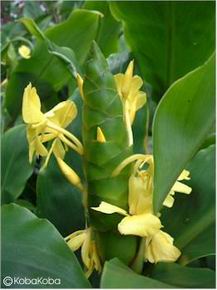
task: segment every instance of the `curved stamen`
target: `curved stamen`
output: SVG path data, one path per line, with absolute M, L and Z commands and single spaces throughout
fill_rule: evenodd
M 83 153 L 83 146 L 79 140 L 72 134 L 66 130 L 56 125 L 49 121 L 47 124 L 47 128 L 48 127 L 57 131 L 64 134 L 66 136 L 70 139 L 76 144 L 79 149 L 81 156 Z
M 114 177 L 118 175 L 126 166 L 133 162 L 137 160 L 141 160 L 145 162 L 147 162 L 151 160 L 152 156 L 152 155 L 139 154 L 135 154 L 133 155 L 132 155 L 121 162 L 112 173 L 113 178 Z
M 61 139 L 64 143 L 65 144 L 72 149 L 81 155 L 83 154 L 83 150 L 82 152 L 81 149 L 77 146 L 68 140 L 64 135 L 60 134 L 58 137 L 60 138 L 58 139 Z

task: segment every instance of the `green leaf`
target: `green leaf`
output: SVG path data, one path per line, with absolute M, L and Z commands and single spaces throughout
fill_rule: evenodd
M 67 47 L 61 47 L 55 44 L 54 42 L 50 41 L 40 29 L 34 21 L 34 20 L 26 18 L 22 18 L 21 17 L 20 22 L 24 24 L 31 34 L 35 36 L 38 40 L 44 40 L 47 46 L 48 50 L 48 52 L 54 55 L 62 61 L 63 61 L 71 74 L 72 74 L 76 79 L 78 66 L 76 58 L 74 53 L 73 50 Z
M 117 52 L 119 35 L 121 26 L 120 25 L 113 17 L 110 11 L 108 3 L 105 1 L 86 1 L 85 5 L 84 6 L 85 9 L 94 10 L 101 12 L 103 16 L 100 20 L 100 24 L 98 33 L 96 41 L 106 57 L 112 53 Z
M 1 170 L 2 174 L 1 180 L 2 188 L 2 202 L 7 203 L 13 201 L 19 197 L 23 190 L 28 179 L 31 175 L 33 171 L 33 167 L 29 164 L 28 155 L 28 146 L 26 138 L 26 128 L 24 125 L 20 125 L 8 130 L 2 137 L 2 166 Z
M 47 278 L 60 279 L 60 285 L 31 285 L 31 287 L 60 288 L 87 288 L 90 286 L 81 269 L 73 253 L 68 247 L 61 236 L 52 224 L 45 220 L 38 218 L 28 210 L 15 204 L 3 205 L 2 212 L 2 277 L 8 276 L 13 277 L 27 278 L 31 279 L 39 277 Z M 14 284 L 15 288 L 29 288 L 29 285 L 18 285 Z
M 124 264 L 116 258 L 106 262 L 104 266 L 101 281 L 101 288 L 172 288 L 172 286 L 150 278 L 145 276 L 139 275 L 134 272 Z
M 43 40 L 41 41 L 45 40 L 45 36 L 44 35 L 37 25 L 36 24 L 33 19 L 24 17 L 20 19 L 19 22 L 25 25 L 25 26 L 29 31 L 31 34 L 35 36 L 38 40 Z
M 79 229 L 84 229 L 84 210 L 82 204 L 82 193 L 73 187 L 65 178 L 61 172 L 59 167 L 54 157 L 52 157 L 48 164 L 47 168 L 43 169 L 40 173 L 37 180 L 37 202 L 38 214 L 42 217 L 46 218 L 55 225 L 62 235 L 66 236 Z M 74 170 L 73 164 L 77 164 L 76 157 L 71 164 L 66 160 L 67 164 L 72 165 Z
M 153 200 L 155 212 L 158 212 L 165 198 L 181 172 L 201 146 L 207 135 L 214 121 L 215 115 L 215 59 L 213 55 L 206 63 L 179 80 L 172 85 L 165 94 L 156 111 L 153 126 L 153 149 L 155 164 L 154 189 L 154 195 Z
M 128 43 L 140 66 L 143 78 L 152 85 L 154 98 L 159 99 L 170 85 L 176 80 L 203 63 L 215 49 L 215 2 L 185 1 L 159 1 L 156 3 L 153 1 L 135 1 L 133 5 L 129 2 L 123 1 L 111 1 L 110 5 L 113 15 L 123 23 L 125 36 Z
M 29 59 L 22 59 L 19 63 L 11 76 L 7 87 L 5 105 L 10 114 L 15 118 L 20 112 L 23 91 L 26 85 L 30 82 L 37 87 L 40 96 L 46 101 L 47 109 L 49 109 L 59 101 L 55 97 L 55 93 L 71 80 L 71 76 L 67 68 L 64 63 L 48 52 L 46 41 L 38 41 L 32 53 L 32 57 Z M 76 9 L 78 10 L 73 11 L 67 20 L 46 30 L 45 35 L 48 39 L 57 45 L 67 47 L 73 50 L 79 63 L 83 63 L 88 53 L 92 41 L 95 37 L 97 32 L 99 19 L 99 14 L 91 11 Z
M 152 274 L 151 277 L 165 283 L 168 283 L 173 285 L 177 288 L 215 288 L 215 272 L 209 269 L 205 268 L 196 268 L 184 267 L 174 263 L 159 263 L 152 269 L 154 269 Z
M 187 264 L 197 259 L 205 256 L 212 255 L 215 253 L 215 187 L 215 145 L 212 145 L 204 149 L 200 150 L 187 167 L 191 175 L 191 180 L 187 182 L 192 188 L 192 192 L 189 196 L 179 193 L 175 194 L 175 201 L 174 206 L 170 209 L 165 208 L 162 212 L 162 220 L 167 230 L 175 239 L 175 244 L 181 249 L 182 255 L 180 261 L 183 264 Z

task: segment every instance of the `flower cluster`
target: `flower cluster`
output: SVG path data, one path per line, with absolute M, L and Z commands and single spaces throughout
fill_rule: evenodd
M 77 138 L 71 133 L 65 129 L 75 118 L 77 114 L 77 109 L 74 103 L 69 100 L 61 102 L 46 113 L 42 113 L 40 99 L 35 88 L 30 83 L 24 90 L 22 109 L 22 114 L 24 122 L 27 124 L 27 138 L 29 145 L 29 161 L 32 162 L 34 155 L 39 156 L 46 157 L 43 167 L 46 167 L 52 154 L 53 153 L 56 158 L 61 169 L 68 168 L 63 160 L 68 147 L 74 150 L 79 154 L 83 154 L 83 146 Z M 71 168 L 70 175 L 71 175 L 70 180 L 73 184 L 80 186 L 76 173 Z M 50 143 L 49 150 L 44 144 Z M 64 170 L 65 175 L 69 176 L 68 171 Z
M 119 232 L 123 235 L 133 235 L 145 238 L 144 259 L 152 263 L 163 262 L 172 262 L 177 260 L 181 253 L 173 244 L 173 238 L 168 234 L 161 230 L 163 226 L 159 218 L 160 214 L 155 215 L 153 211 L 152 198 L 153 200 L 153 184 L 154 170 L 153 155 L 148 155 L 137 154 L 129 157 L 122 162 L 113 173 L 114 176 L 120 173 L 122 169 L 130 163 L 135 162 L 134 168 L 129 180 L 129 191 L 128 195 L 129 213 L 120 208 L 102 201 L 98 207 L 92 207 L 92 209 L 106 214 L 118 213 L 125 216 L 118 225 Z M 185 169 L 181 174 L 168 194 L 163 204 L 168 207 L 171 207 L 174 201 L 173 195 L 174 197 L 175 192 L 179 192 L 188 194 L 192 191 L 190 187 L 180 182 L 182 180 L 189 179 L 189 172 Z M 141 169 L 145 164 L 149 165 L 147 169 Z
M 118 175 L 127 166 L 132 163 L 134 164 L 133 169 L 128 182 L 128 202 L 129 208 L 128 212 L 121 208 L 103 201 L 97 206 L 90 209 L 107 214 L 117 213 L 124 216 L 118 225 L 118 231 L 123 235 L 132 235 L 141 237 L 144 241 L 144 260 L 152 263 L 156 263 L 162 261 L 171 262 L 176 261 L 181 254 L 179 250 L 173 243 L 173 238 L 167 233 L 162 230 L 162 225 L 160 219 L 160 213 L 154 214 L 152 201 L 154 192 L 153 184 L 154 172 L 154 161 L 152 155 L 135 154 L 125 159 L 113 172 L 113 177 Z M 27 124 L 27 137 L 29 144 L 29 160 L 32 162 L 34 155 L 39 156 L 46 157 L 43 167 L 46 167 L 50 158 L 53 153 L 61 170 L 70 183 L 77 187 L 86 195 L 86 191 L 79 177 L 73 169 L 64 162 L 65 152 L 70 148 L 74 150 L 79 154 L 83 155 L 83 146 L 79 140 L 70 132 L 66 129 L 69 125 L 76 117 L 77 113 L 77 109 L 74 103 L 69 100 L 61 102 L 46 113 L 42 113 L 41 108 L 41 103 L 36 90 L 30 83 L 24 90 L 22 112 L 24 122 Z M 142 79 L 138 76 L 133 76 L 133 60 L 129 65 L 125 74 L 118 74 L 114 76 L 118 93 L 123 105 L 124 118 L 129 138 L 129 147 L 133 144 L 132 126 L 136 113 L 146 102 L 146 94 L 140 90 L 143 84 Z M 86 271 L 88 278 L 94 270 L 101 271 L 101 264 L 95 238 L 95 232 L 91 226 L 87 227 L 83 230 L 76 231 L 64 239 L 70 248 L 75 251 L 81 248 L 81 255 Z M 179 181 L 189 180 L 189 172 L 185 169 L 179 177 L 171 189 L 163 203 L 164 207 L 173 207 L 175 191 L 187 194 L 191 193 L 191 188 Z M 101 128 L 97 127 L 96 137 L 96 141 L 100 143 L 106 143 L 106 138 Z M 80 75 L 77 75 L 77 81 L 81 97 L 84 99 L 83 86 L 83 80 Z M 85 202 L 86 212 L 88 206 Z

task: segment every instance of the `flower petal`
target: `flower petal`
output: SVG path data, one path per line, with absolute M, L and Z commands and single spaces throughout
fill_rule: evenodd
M 179 181 L 184 180 L 190 180 L 190 175 L 189 177 L 190 173 L 188 170 L 183 170 L 181 174 L 180 175 L 177 180 Z
M 136 177 L 138 176 L 131 175 L 129 179 L 129 193 L 128 197 L 129 209 L 129 213 L 132 215 L 146 213 L 152 213 L 152 186 L 149 186 L 149 176 L 143 178 L 140 176 Z
M 127 216 L 128 215 L 126 211 L 116 206 L 110 204 L 106 202 L 101 202 L 99 206 L 97 207 L 90 207 L 94 210 L 104 213 L 108 214 L 119 213 L 119 214 Z
M 143 107 L 144 103 L 145 104 L 147 100 L 147 96 L 145 92 L 139 91 L 136 96 L 137 101 L 136 102 L 136 110 L 138 110 Z
M 28 124 L 32 124 L 41 122 L 45 121 L 45 119 L 44 115 L 41 111 L 41 104 L 40 99 L 38 95 L 35 87 L 32 87 L 31 82 L 25 89 L 24 91 L 22 107 L 22 115 L 24 122 Z
M 53 148 L 53 152 L 56 158 L 58 158 L 63 159 L 65 155 L 65 149 L 61 141 L 57 138 L 55 144 Z
M 140 215 L 128 216 L 122 219 L 122 220 L 118 225 L 118 229 L 121 234 L 128 235 L 134 235 L 142 237 L 146 237 L 155 234 L 162 226 L 162 225 L 158 217 L 157 217 L 152 214 L 142 214 Z
M 86 233 L 84 232 L 80 233 L 82 234 L 76 235 L 70 239 L 67 243 L 71 250 L 72 249 L 74 251 L 78 250 L 82 245 L 83 244 L 86 237 Z
M 169 208 L 171 208 L 173 206 L 174 202 L 174 197 L 169 193 L 163 203 L 163 205 Z
M 190 194 L 192 190 L 192 188 L 178 181 L 177 181 L 172 188 L 172 190 L 178 192 L 188 194 Z
M 180 250 L 173 245 L 173 238 L 168 234 L 162 231 L 158 231 L 154 236 L 149 238 L 146 240 L 145 253 L 145 257 L 148 261 L 152 263 L 163 262 L 172 262 L 176 261 L 181 254 Z
M 49 120 L 50 121 L 63 128 L 66 128 L 75 118 L 77 114 L 77 109 L 75 103 L 72 101 L 69 100 L 61 102 L 58 104 L 45 114 L 45 115 Z

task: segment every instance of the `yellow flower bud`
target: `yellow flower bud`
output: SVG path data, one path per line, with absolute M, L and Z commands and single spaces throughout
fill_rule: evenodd
M 106 141 L 106 139 L 102 130 L 100 127 L 97 127 L 97 141 L 100 143 L 105 143 Z
M 30 48 L 25 45 L 21 45 L 18 49 L 18 51 L 21 56 L 22 57 L 26 59 L 29 59 L 31 56 L 31 52 Z

